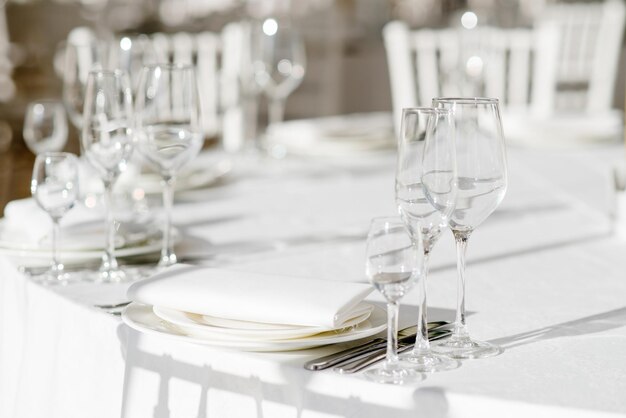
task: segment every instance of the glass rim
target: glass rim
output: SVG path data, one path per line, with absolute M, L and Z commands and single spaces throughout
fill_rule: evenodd
M 37 155 L 36 159 L 41 158 L 41 159 L 48 158 L 56 158 L 67 157 L 76 159 L 77 158 L 76 154 L 74 154 L 69 152 L 59 151 L 47 151 Z
M 419 107 L 406 107 L 402 108 L 402 112 L 403 114 L 408 113 L 421 113 L 419 112 L 435 114 L 437 113 L 441 113 L 445 114 L 452 113 L 452 110 L 450 109 L 431 107 L 421 106 L 417 106 Z
M 119 69 L 93 69 L 89 71 L 88 75 L 109 76 L 120 77 L 124 76 L 128 76 L 128 74 L 125 70 Z
M 479 104 L 499 104 L 499 98 L 481 97 L 436 97 L 432 99 L 433 102 L 444 103 L 459 103 L 466 104 L 470 103 Z
M 27 107 L 32 107 L 38 104 L 50 104 L 59 105 L 64 107 L 64 103 L 61 100 L 53 98 L 44 98 L 40 99 L 36 99 L 28 103 Z
M 173 62 L 175 63 L 158 63 L 150 64 L 143 66 L 144 71 L 145 70 L 151 71 L 157 68 L 164 69 L 169 71 L 176 70 L 190 70 L 194 71 L 194 67 L 192 64 L 184 63 L 179 63 Z

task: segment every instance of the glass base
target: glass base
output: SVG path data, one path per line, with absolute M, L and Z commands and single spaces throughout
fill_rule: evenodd
M 391 365 L 385 364 L 383 366 L 365 371 L 364 374 L 368 379 L 378 383 L 393 384 L 401 385 L 402 384 L 414 383 L 422 380 L 424 378 L 417 371 L 412 368 L 404 366 L 400 364 Z
M 428 373 L 451 370 L 460 367 L 460 362 L 444 355 L 435 354 L 431 350 L 419 353 L 410 352 L 400 356 L 400 359 L 405 362 L 411 364 L 412 369 L 419 372 Z
M 177 264 L 177 258 L 175 254 L 171 253 L 166 255 L 162 255 L 159 262 L 157 266 L 160 269 L 169 267 L 173 265 Z
M 500 354 L 504 351 L 501 347 L 485 342 L 473 340 L 468 337 L 458 337 L 453 335 L 453 336 L 442 342 L 433 344 L 431 348 L 433 352 L 447 356 L 454 359 L 474 359 L 492 357 Z
M 99 277 L 98 281 L 109 283 L 113 283 L 124 282 L 128 280 L 126 272 L 120 269 L 111 269 L 105 270 L 101 269 L 99 272 Z
M 29 277 L 34 281 L 40 284 L 47 286 L 64 286 L 69 284 L 69 283 L 78 281 L 78 278 L 72 274 L 67 272 L 63 272 L 59 273 L 54 270 L 49 270 L 41 274 L 36 274 L 28 273 Z

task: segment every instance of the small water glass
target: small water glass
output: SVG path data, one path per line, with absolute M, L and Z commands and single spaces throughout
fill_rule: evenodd
M 397 342 L 399 302 L 404 295 L 409 292 L 421 275 L 421 258 L 419 249 L 408 233 L 407 229 L 401 219 L 397 217 L 390 218 L 376 218 L 372 220 L 368 234 L 366 252 L 366 274 L 371 283 L 387 300 L 388 318 L 387 356 L 383 365 L 365 372 L 366 377 L 379 383 L 400 384 L 413 382 L 421 379 L 421 375 L 410 367 L 399 361 L 397 350 Z
M 28 148 L 36 155 L 46 152 L 57 152 L 63 149 L 67 141 L 68 131 L 68 127 L 65 110 L 63 104 L 54 100 L 40 100 L 29 104 L 26 112 L 23 131 L 23 137 Z
M 64 270 L 64 265 L 59 261 L 58 254 L 59 224 L 64 215 L 75 205 L 79 198 L 78 163 L 76 156 L 69 153 L 46 152 L 37 156 L 34 166 L 31 183 L 31 192 L 36 202 L 50 217 L 53 223 L 52 236 L 52 263 L 50 269 L 40 278 L 43 284 L 66 284 L 69 277 Z

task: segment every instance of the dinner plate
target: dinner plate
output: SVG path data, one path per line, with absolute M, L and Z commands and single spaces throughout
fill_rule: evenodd
M 203 152 L 195 159 L 190 162 L 188 166 L 183 168 L 176 178 L 176 190 L 178 191 L 195 189 L 209 186 L 219 181 L 231 171 L 233 167 L 233 163 L 231 158 L 222 154 L 215 155 L 215 153 L 209 152 Z M 145 194 L 159 194 L 163 192 L 162 180 L 161 176 L 155 172 L 142 172 L 135 177 L 132 182 L 126 182 L 125 187 L 134 189 L 142 189 Z
M 104 250 L 105 227 L 102 219 L 94 219 L 62 227 L 58 247 L 60 252 L 69 252 L 92 250 Z M 153 241 L 161 238 L 160 225 L 152 216 L 144 216 L 118 222 L 118 227 L 115 238 L 115 246 L 119 248 L 139 246 L 148 241 Z M 50 233 L 40 240 L 35 241 L 17 225 L 12 225 L 3 218 L 0 222 L 0 248 L 14 249 L 25 251 L 47 251 L 51 245 Z
M 283 324 L 266 324 L 242 321 L 218 321 L 222 318 L 214 318 L 167 308 L 154 306 L 153 310 L 156 316 L 172 324 L 189 336 L 208 339 L 212 338 L 246 340 L 282 340 L 300 338 L 331 331 L 338 331 L 339 329 L 330 329 L 326 327 L 316 327 L 298 326 Z M 371 311 L 367 311 L 347 321 L 340 329 L 356 326 L 370 317 Z M 209 318 L 209 323 L 227 323 L 238 327 L 227 327 L 208 324 L 204 318 Z
M 5 255 L 13 259 L 20 265 L 24 267 L 37 267 L 50 264 L 52 253 L 50 247 L 34 247 L 30 245 L 21 246 L 5 240 L 0 243 L 0 255 Z M 154 234 L 147 236 L 142 240 L 135 241 L 131 243 L 126 243 L 127 246 L 116 248 L 115 253 L 117 258 L 131 257 L 161 252 L 162 244 L 162 233 L 159 231 Z M 92 248 L 99 246 L 95 245 L 90 248 L 81 249 L 76 247 L 70 248 L 59 248 L 58 255 L 60 261 L 65 264 L 72 265 L 94 260 L 98 260 L 102 258 L 103 248 Z M 172 228 L 172 238 L 176 244 L 180 240 L 180 233 L 176 228 Z M 102 235 L 98 242 L 104 242 L 104 236 Z M 0 232 L 2 223 L 0 220 Z
M 380 332 L 386 328 L 386 315 L 383 309 L 375 306 L 369 318 L 355 326 L 340 330 L 328 332 L 300 338 L 284 340 L 239 340 L 220 338 L 205 338 L 189 335 L 174 325 L 160 318 L 154 314 L 152 306 L 132 303 L 126 307 L 122 315 L 122 319 L 127 325 L 136 330 L 147 334 L 172 338 L 186 342 L 222 348 L 246 351 L 272 352 L 297 350 L 319 346 L 356 340 L 371 336 Z
M 395 144 L 391 114 L 384 112 L 375 112 L 373 113 L 362 113 L 311 119 L 295 120 L 281 123 L 269 127 L 265 138 L 266 144 L 270 149 L 282 148 L 289 153 L 303 155 L 343 155 L 355 152 L 376 150 L 390 147 Z

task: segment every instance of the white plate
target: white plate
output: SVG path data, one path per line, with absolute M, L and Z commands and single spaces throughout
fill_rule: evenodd
M 15 260 L 16 263 L 24 267 L 36 267 L 50 265 L 52 254 L 50 248 L 22 248 L 10 246 L 0 246 L 0 255 L 5 255 Z M 119 258 L 130 257 L 161 252 L 162 245 L 161 234 L 159 234 L 134 245 L 120 248 L 116 248 L 115 255 Z M 92 260 L 97 260 L 102 259 L 103 249 L 60 249 L 58 253 L 59 260 L 63 263 L 68 265 L 77 264 Z M 180 234 L 176 228 L 172 228 L 172 238 L 175 244 L 180 241 Z
M 104 221 L 100 219 L 95 219 L 67 226 L 62 226 L 58 247 L 61 252 L 71 252 L 91 250 L 104 250 L 105 229 Z M 136 218 L 131 221 L 120 221 L 116 236 L 115 247 L 120 248 L 137 246 L 161 238 L 160 225 L 152 216 L 146 216 L 140 219 Z M 12 249 L 24 251 L 47 251 L 51 244 L 50 233 L 38 242 L 34 242 L 22 229 L 15 225 L 11 225 L 3 218 L 0 222 L 0 248 Z
M 152 306 L 132 303 L 123 312 L 122 319 L 130 327 L 144 333 L 148 334 L 173 338 L 187 342 L 223 348 L 247 351 L 257 351 L 268 352 L 297 350 L 319 346 L 356 340 L 374 335 L 386 329 L 386 314 L 381 308 L 375 307 L 369 318 L 356 326 L 342 331 L 330 332 L 296 339 L 267 341 L 249 340 L 238 340 L 219 338 L 203 338 L 186 335 L 184 332 L 155 315 Z
M 391 114 L 384 112 L 354 114 L 312 119 L 290 121 L 275 125 L 269 128 L 266 137 L 267 146 L 271 148 L 282 147 L 286 152 L 305 155 L 342 155 L 359 151 L 370 151 L 389 147 L 395 144 Z
M 154 306 L 153 310 L 156 316 L 172 324 L 189 336 L 208 339 L 212 338 L 246 340 L 283 340 L 300 338 L 331 331 L 337 331 L 337 329 L 330 329 L 326 327 L 307 327 L 290 325 L 268 326 L 273 324 L 248 323 L 251 327 L 243 328 L 236 328 L 211 325 L 205 321 L 206 316 L 160 307 Z M 341 329 L 355 326 L 368 318 L 372 312 L 366 312 L 346 322 Z M 243 321 L 229 321 L 235 325 L 242 325 Z M 211 322 L 215 323 L 216 318 L 208 317 Z
M 178 191 L 195 189 L 208 186 L 220 180 L 232 170 L 233 164 L 231 158 L 221 155 L 213 155 L 209 152 L 203 152 L 196 159 L 190 162 L 188 167 L 183 168 L 176 180 L 176 190 Z M 148 172 L 139 174 L 128 187 L 135 189 L 141 189 L 147 194 L 161 194 L 163 189 L 161 176 L 157 173 Z

